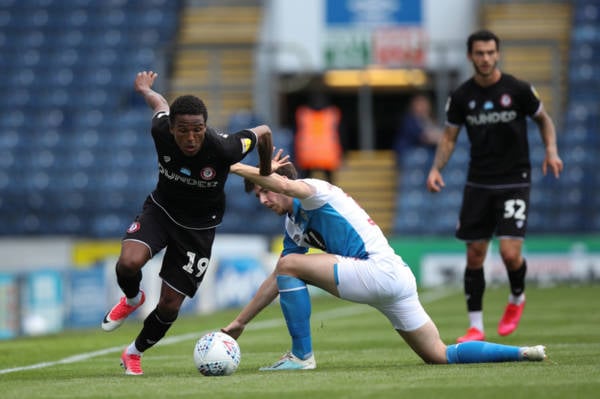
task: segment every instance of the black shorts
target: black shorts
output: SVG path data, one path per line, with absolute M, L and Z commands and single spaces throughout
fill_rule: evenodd
M 144 204 L 142 212 L 129 227 L 123 240 L 133 240 L 141 242 L 148 246 L 152 257 L 166 247 L 159 275 L 163 281 L 176 290 L 190 297 L 194 296 L 203 278 L 209 264 L 216 228 L 211 228 L 202 230 L 188 229 L 177 224 L 148 197 Z
M 499 237 L 505 237 L 524 238 L 526 234 L 529 203 L 530 186 L 498 187 L 481 187 L 468 184 L 464 187 L 463 198 L 456 234 L 457 238 L 466 241 L 490 240 L 494 234 Z

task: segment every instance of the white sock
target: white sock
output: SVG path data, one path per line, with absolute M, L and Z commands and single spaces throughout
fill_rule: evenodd
M 142 294 L 140 290 L 137 295 L 133 298 L 126 298 L 126 303 L 130 306 L 134 306 L 138 304 L 140 302 Z
M 508 298 L 509 303 L 517 305 L 519 305 L 525 302 L 525 294 L 523 293 L 519 294 L 521 295 L 516 296 L 511 293 L 510 295 L 509 293 L 509 300 Z
M 142 356 L 143 352 L 140 352 L 135 345 L 135 342 L 132 342 L 127 348 L 127 354 L 131 355 L 135 355 Z
M 469 311 L 468 314 L 470 323 L 470 327 L 474 327 L 481 331 L 482 332 L 484 331 L 483 322 L 483 312 L 481 311 Z

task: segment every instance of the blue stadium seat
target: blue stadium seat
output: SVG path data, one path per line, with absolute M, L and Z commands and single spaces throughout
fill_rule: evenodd
M 52 41 L 49 42 L 49 49 L 59 52 L 62 49 L 77 49 L 83 46 L 85 42 L 84 33 L 79 29 L 64 29 L 66 30 L 59 31 L 53 36 Z
M 427 176 L 426 173 L 426 169 L 422 167 L 414 167 L 410 168 L 405 168 L 402 172 L 400 178 L 400 183 L 404 189 L 417 188 L 424 188 Z
M 0 114 L 0 130 L 3 131 L 7 129 L 11 129 L 21 131 L 25 122 L 25 113 L 20 109 L 13 109 L 13 111 L 9 113 L 4 113 Z
M 131 222 L 132 222 L 135 215 L 131 215 L 124 213 L 118 213 L 114 212 L 112 213 L 99 213 L 88 219 L 89 221 L 88 225 L 89 227 L 88 235 L 93 237 L 102 238 L 109 238 L 120 237 L 124 235 L 125 231 Z
M 275 147 L 279 149 L 283 149 L 285 154 L 293 154 L 294 138 L 293 131 L 290 129 L 286 129 L 282 128 L 274 131 L 273 134 L 273 143 Z
M 574 7 L 574 25 L 576 26 L 580 24 L 589 23 L 600 23 L 600 4 L 593 0 L 589 0 L 585 1 L 582 1 Z
M 18 146 L 21 141 L 21 134 L 15 129 L 6 129 L 0 136 L 0 151 L 7 150 L 6 155 L 10 155 L 13 149 Z M 0 169 L 2 169 L 3 164 L 2 164 L 4 156 L 0 155 Z
M 83 56 L 82 52 L 77 50 L 76 48 L 72 48 L 47 48 L 43 54 L 44 59 L 46 67 L 50 68 L 71 67 Z
M 399 165 L 402 170 L 407 170 L 413 168 L 428 168 L 433 156 L 431 152 L 424 148 L 415 148 L 405 154 L 404 154 L 402 158 L 398 160 Z
M 456 167 L 448 167 L 444 172 L 444 180 L 446 184 L 446 189 L 462 189 L 466 181 L 467 173 L 467 168 L 461 165 L 460 167 L 454 166 Z M 425 180 L 423 180 L 423 185 L 425 185 Z M 426 176 L 423 178 L 426 179 Z

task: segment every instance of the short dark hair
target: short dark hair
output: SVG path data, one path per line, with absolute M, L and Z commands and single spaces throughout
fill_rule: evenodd
M 500 40 L 497 35 L 492 32 L 488 30 L 483 29 L 475 32 L 470 35 L 467 40 L 467 48 L 469 55 L 472 51 L 474 41 L 489 41 L 493 40 L 496 44 L 496 49 L 500 51 Z
M 297 171 L 295 167 L 292 163 L 290 163 L 280 167 L 273 172 L 282 176 L 286 176 L 291 180 L 296 180 L 298 175 Z M 255 187 L 255 183 L 245 178 L 244 181 L 244 188 L 246 193 L 249 193 L 253 191 Z
M 174 123 L 176 115 L 203 115 L 205 124 L 207 121 L 207 110 L 206 106 L 203 101 L 199 98 L 193 95 L 183 95 L 178 97 L 174 100 L 170 106 L 169 117 L 170 122 Z

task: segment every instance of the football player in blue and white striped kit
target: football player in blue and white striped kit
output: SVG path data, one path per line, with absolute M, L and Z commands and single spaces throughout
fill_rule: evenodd
M 340 188 L 322 180 L 314 179 L 297 179 L 296 169 L 280 149 L 272 159 L 272 175 L 261 176 L 258 168 L 240 163 L 232 165 L 230 171 L 244 178 L 247 192 L 253 192 L 262 204 L 278 214 L 286 217 L 283 251 L 272 274 L 264 281 L 253 298 L 230 324 L 221 330 L 235 338 L 239 337 L 248 323 L 279 295 L 280 303 L 292 341 L 291 350 L 273 364 L 260 370 L 266 371 L 316 369 L 316 363 L 312 347 L 310 328 L 311 303 L 307 283 L 319 287 L 337 297 L 354 302 L 368 304 L 383 313 L 406 342 L 425 362 L 434 364 L 496 362 L 546 359 L 545 347 L 541 345 L 526 347 L 509 346 L 481 341 L 469 342 L 447 346 L 442 342 L 437 328 L 419 301 L 415 277 L 402 258 L 394 252 L 380 228 L 356 202 Z M 310 247 L 321 249 L 321 253 L 306 253 Z

